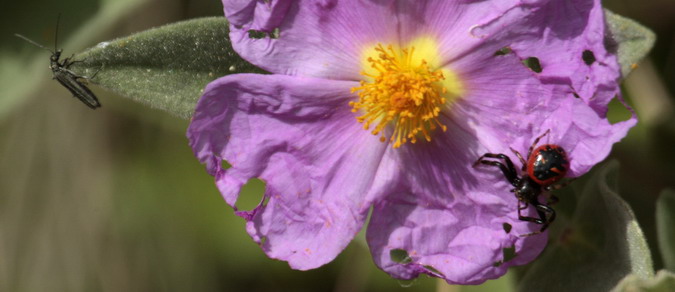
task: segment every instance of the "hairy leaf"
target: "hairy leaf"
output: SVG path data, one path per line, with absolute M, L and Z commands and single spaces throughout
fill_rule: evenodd
M 631 19 L 620 16 L 606 9 L 605 14 L 609 30 L 605 43 L 609 51 L 617 53 L 622 70 L 622 74 L 625 78 L 650 51 L 655 43 L 656 37 L 652 31 Z
M 675 191 L 671 190 L 667 190 L 662 192 L 656 204 L 656 223 L 659 247 L 660 252 L 666 269 L 675 272 Z
M 634 274 L 631 274 L 624 278 L 612 291 L 615 292 L 670 292 L 675 291 L 675 274 L 665 270 L 660 270 L 654 278 L 645 279 Z
M 239 57 L 233 50 L 228 37 L 228 23 L 224 17 L 209 17 L 180 22 L 153 29 L 108 42 L 104 42 L 76 56 L 75 60 L 84 60 L 72 66 L 73 70 L 87 76 L 96 76 L 91 81 L 117 93 L 156 108 L 164 110 L 185 119 L 191 116 L 203 88 L 211 81 L 219 77 L 234 73 L 249 72 L 264 72 Z

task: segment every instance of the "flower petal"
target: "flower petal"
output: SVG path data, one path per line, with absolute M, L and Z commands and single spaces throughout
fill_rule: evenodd
M 605 49 L 603 41 L 604 31 L 603 12 L 598 1 L 588 0 L 569 1 L 549 1 L 544 8 L 533 10 L 532 15 L 510 24 L 490 24 L 480 28 L 481 33 L 492 36 L 476 49 L 447 65 L 456 69 L 468 85 L 467 96 L 459 102 L 454 112 L 455 118 L 473 120 L 469 125 L 478 135 L 482 146 L 494 153 L 505 153 L 514 158 L 509 148 L 514 148 L 525 155 L 533 140 L 548 130 L 552 132 L 541 142 L 562 145 L 567 151 L 571 160 L 571 170 L 567 176 L 575 177 L 583 175 L 594 165 L 605 159 L 611 150 L 612 145 L 620 140 L 637 121 L 634 113 L 628 121 L 610 124 L 606 115 L 609 102 L 614 98 L 621 100 L 619 87 L 620 71 L 615 55 Z M 522 65 L 519 61 L 532 56 L 538 57 L 543 68 L 541 73 L 535 72 Z M 508 47 L 513 51 L 505 55 L 486 55 L 499 47 Z M 593 50 L 595 61 L 589 65 L 582 57 L 584 50 Z M 532 82 L 533 78 L 537 80 L 538 85 Z M 513 62 L 514 55 L 519 62 Z
M 494 55 L 504 42 L 500 39 L 485 40 L 482 46 L 447 65 L 460 76 L 466 88 L 465 93 L 446 114 L 443 122 L 449 127 L 446 133 L 436 133 L 431 143 L 422 143 L 401 148 L 394 159 L 406 172 L 401 174 L 397 192 L 376 203 L 368 230 L 368 239 L 376 264 L 395 277 L 409 279 L 423 273 L 441 277 L 454 284 L 475 284 L 503 275 L 509 266 L 523 264 L 533 260 L 543 249 L 546 243 L 546 236 L 517 237 L 537 230 L 542 226 L 518 220 L 517 199 L 509 190 L 513 188 L 498 169 L 471 166 L 485 152 L 506 154 L 519 163 L 508 147 L 514 147 L 524 154 L 535 138 L 548 129 L 553 132 L 545 141 L 562 145 L 571 153 L 573 169 L 584 167 L 590 159 L 594 164 L 604 158 L 612 144 L 625 135 L 628 127 L 624 125 L 613 127 L 579 99 L 565 95 L 560 90 L 565 87 L 542 84 L 538 76 L 521 64 L 520 58 L 515 54 Z M 391 251 L 405 250 L 412 260 L 408 263 L 397 262 L 391 256 Z M 578 138 L 588 139 L 592 149 L 577 149 L 571 146 L 580 142 Z M 506 262 L 502 250 L 512 247 L 517 256 Z M 584 158 L 576 157 L 577 152 L 593 155 Z M 505 231 L 504 223 L 511 227 L 510 233 Z M 537 216 L 530 207 L 529 216 Z
M 397 278 L 412 279 L 423 273 L 442 278 L 452 284 L 478 284 L 505 274 L 509 266 L 524 264 L 534 259 L 544 248 L 547 238 L 546 234 L 522 238 L 517 236 L 530 232 L 527 223 L 517 221 L 512 226 L 516 199 L 506 200 L 495 193 L 481 192 L 469 192 L 455 196 L 451 200 L 449 194 L 444 202 L 432 202 L 426 201 L 415 195 L 402 191 L 376 203 L 368 228 L 367 237 L 375 263 L 382 269 Z M 403 250 L 408 254 L 410 261 L 401 263 L 392 258 L 392 251 Z M 516 255 L 514 259 L 504 259 L 504 249 L 513 249 Z M 504 227 L 508 223 L 512 227 Z
M 248 0 L 222 0 L 224 10 L 228 20 L 233 26 L 242 28 L 247 31 L 251 30 L 271 32 L 281 24 L 293 0 L 278 0 L 270 1 Z
M 611 124 L 604 115 L 598 113 L 586 104 L 582 99 L 568 98 L 547 118 L 541 122 L 541 129 L 553 129 L 550 137 L 545 138 L 545 142 L 562 146 L 567 152 L 571 163 L 568 177 L 578 177 L 588 172 L 592 167 L 606 158 L 609 154 L 614 143 L 618 143 L 637 122 L 635 116 L 625 121 Z
M 502 26 L 521 21 L 525 17 L 540 3 L 548 0 L 532 0 L 528 1 L 516 0 L 482 1 L 434 0 L 428 1 L 398 1 L 399 5 L 398 12 L 400 23 L 399 27 L 401 42 L 405 44 L 421 36 L 429 36 L 436 40 L 440 48 L 438 64 L 442 65 L 470 53 L 474 50 L 483 46 L 487 36 L 474 33 L 473 29 L 482 25 L 497 23 Z M 434 60 L 426 60 L 433 64 Z
M 322 77 L 344 80 L 360 80 L 362 55 L 366 45 L 376 45 L 372 42 L 392 43 L 398 40 L 396 30 L 396 17 L 392 14 L 394 1 L 345 1 L 327 0 L 321 1 L 299 0 L 293 2 L 288 10 L 279 11 L 273 18 L 283 20 L 279 26 L 280 38 L 249 38 L 249 30 L 255 26 L 249 25 L 238 27 L 233 23 L 230 28 L 230 36 L 233 47 L 242 57 L 253 64 L 273 73 L 291 75 Z M 226 18 L 237 17 L 240 10 L 233 9 L 225 5 Z M 258 17 L 264 18 L 268 16 L 250 15 L 249 24 L 256 22 Z M 240 20 L 236 23 L 245 23 Z
M 425 273 L 444 278 L 450 283 L 475 284 L 503 275 L 508 267 L 529 262 L 539 254 L 546 244 L 546 236 L 517 237 L 538 229 L 539 225 L 518 220 L 517 203 L 509 184 L 498 170 L 471 166 L 483 153 L 506 153 L 519 166 L 509 147 L 525 154 L 535 138 L 548 130 L 552 131 L 541 143 L 559 144 L 568 151 L 571 162 L 570 176 L 580 176 L 608 155 L 612 145 L 623 137 L 636 122 L 635 118 L 611 125 L 606 118 L 607 103 L 619 94 L 617 57 L 603 45 L 604 24 L 599 0 L 410 1 L 300 0 L 294 2 L 280 1 L 233 2 L 224 9 L 232 23 L 231 36 L 234 48 L 247 60 L 273 73 L 347 80 L 359 80 L 364 49 L 374 43 L 404 43 L 426 33 L 435 38 L 439 47 L 440 64 L 458 75 L 465 92 L 440 118 L 448 128 L 447 133 L 434 133 L 433 140 L 392 150 L 360 127 L 347 105 L 349 88 L 357 83 L 283 76 L 236 75 L 220 79 L 207 87 L 189 132 L 196 154 L 214 176 L 227 202 L 235 208 L 239 190 L 249 178 L 260 177 L 267 182 L 266 201 L 252 211 L 238 213 L 248 221 L 247 230 L 271 257 L 286 260 L 296 269 L 310 269 L 333 259 L 360 227 L 370 204 L 375 203 L 367 237 L 376 264 L 395 277 L 409 279 Z M 249 30 L 271 31 L 277 25 L 281 38 L 249 38 Z M 527 69 L 521 61 L 534 56 L 542 63 L 543 71 Z M 398 262 L 391 254 L 403 251 L 410 257 L 410 262 Z M 513 248 L 517 257 L 505 260 L 503 250 Z M 221 159 L 226 159 L 234 165 L 226 171 L 220 167 Z M 507 46 L 513 53 L 494 54 Z
M 216 178 L 217 185 L 228 204 L 234 207 L 241 188 L 250 178 L 258 177 L 266 182 L 265 200 L 254 210 L 237 213 L 248 221 L 246 230 L 270 257 L 287 261 L 293 268 L 302 270 L 314 268 L 331 261 L 349 242 L 361 228 L 373 199 L 379 197 L 391 171 L 379 169 L 386 146 L 357 123 L 348 102 L 351 97 L 349 88 L 358 84 L 353 82 L 274 75 L 237 74 L 218 79 L 207 86 L 188 131 L 190 143 L 199 159 Z M 226 160 L 233 166 L 226 170 L 220 167 L 221 158 Z
M 605 43 L 606 28 L 603 8 L 600 0 L 566 0 L 562 1 L 549 1 L 547 5 L 529 17 L 523 19 L 522 23 L 510 28 L 509 33 L 502 38 L 514 40 L 510 46 L 517 55 L 524 59 L 536 56 L 543 70 L 538 75 L 544 84 L 566 85 L 568 89 L 566 95 L 572 97 L 581 98 L 598 113 L 605 116 L 608 103 L 619 94 L 618 84 L 620 80 L 620 69 L 615 51 L 608 50 Z

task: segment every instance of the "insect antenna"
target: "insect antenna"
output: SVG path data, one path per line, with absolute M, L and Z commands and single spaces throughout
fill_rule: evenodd
M 54 48 L 54 52 L 56 52 L 57 51 L 58 35 L 60 19 L 61 14 L 60 12 L 57 16 L 56 29 L 55 33 Z
M 51 50 L 42 45 L 41 45 L 34 41 L 20 34 L 16 34 L 16 32 L 14 35 L 40 48 L 44 49 L 53 53 L 54 51 Z

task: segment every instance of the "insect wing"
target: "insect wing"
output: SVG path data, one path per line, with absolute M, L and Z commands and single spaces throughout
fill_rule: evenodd
M 92 109 L 95 109 L 102 106 L 101 105 L 98 100 L 91 90 L 85 85 L 81 82 L 76 79 L 79 78 L 75 76 L 69 72 L 62 70 L 54 70 L 54 77 L 59 83 L 65 87 L 77 98 L 86 105 Z

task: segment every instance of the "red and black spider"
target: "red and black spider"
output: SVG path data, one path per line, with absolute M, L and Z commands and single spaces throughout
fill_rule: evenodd
M 543 193 L 562 188 L 573 180 L 558 185 L 554 184 L 566 176 L 570 163 L 565 151 L 561 146 L 553 144 L 545 144 L 535 148 L 540 139 L 550 133 L 549 129 L 543 134 L 536 138 L 528 151 L 527 160 L 517 151 L 511 148 L 512 152 L 518 157 L 522 165 L 522 173 L 520 177 L 510 158 L 504 154 L 485 153 L 474 163 L 474 167 L 481 164 L 499 167 L 505 177 L 514 187 L 513 191 L 518 201 L 518 215 L 520 220 L 532 222 L 543 225 L 540 230 L 526 235 L 531 235 L 543 232 L 555 219 L 556 213 L 550 206 L 558 201 L 557 196 L 551 195 L 547 203 L 539 203 L 539 196 Z M 530 217 L 521 215 L 521 210 L 526 210 L 530 204 L 536 208 L 539 218 Z M 500 159 L 505 162 L 490 160 L 486 158 Z

